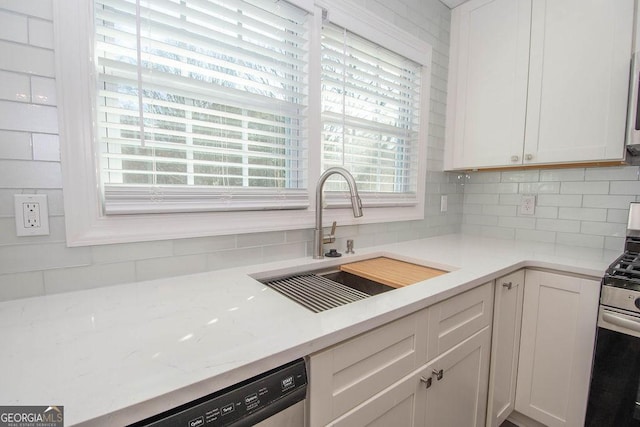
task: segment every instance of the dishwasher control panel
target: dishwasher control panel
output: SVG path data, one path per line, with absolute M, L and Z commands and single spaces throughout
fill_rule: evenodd
M 127 427 L 196 427 L 205 426 L 209 427 L 228 426 L 238 427 L 251 426 L 277 413 L 306 398 L 307 379 L 305 362 L 302 358 L 292 362 L 186 404 L 133 424 Z

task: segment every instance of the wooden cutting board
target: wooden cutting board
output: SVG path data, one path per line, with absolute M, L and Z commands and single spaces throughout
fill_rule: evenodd
M 340 269 L 346 272 L 397 288 L 409 285 L 447 273 L 447 271 L 436 269 L 385 257 L 380 257 L 367 260 L 340 265 Z

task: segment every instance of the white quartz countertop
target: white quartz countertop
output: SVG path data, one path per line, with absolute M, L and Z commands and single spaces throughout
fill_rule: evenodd
M 358 250 L 357 254 L 335 259 L 314 260 L 308 258 L 47 296 L 0 303 L 0 405 L 64 405 L 66 426 L 80 424 L 88 426 L 126 425 L 208 394 L 300 357 L 305 356 L 522 267 L 544 268 L 599 278 L 620 252 L 460 235 L 448 235 Z M 253 279 L 299 272 L 382 255 L 439 268 L 452 269 L 449 274 L 317 314 L 311 312 Z

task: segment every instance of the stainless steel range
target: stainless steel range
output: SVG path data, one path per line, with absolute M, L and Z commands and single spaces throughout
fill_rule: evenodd
M 640 203 L 632 203 L 630 207 L 624 253 L 609 266 L 602 280 L 602 285 L 594 363 L 592 373 L 587 414 L 585 426 L 596 427 L 611 427 L 640 426 Z

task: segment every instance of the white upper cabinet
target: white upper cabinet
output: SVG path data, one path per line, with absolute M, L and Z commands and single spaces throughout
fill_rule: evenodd
M 486 167 L 511 164 L 511 156 L 517 156 L 516 161 L 521 161 L 522 146 L 524 139 L 525 119 L 527 96 L 528 55 L 531 17 L 531 0 L 476 0 L 464 4 L 452 11 L 451 49 L 446 131 L 448 155 L 454 163 L 447 168 Z
M 455 9 L 452 18 L 451 55 L 447 118 L 446 169 L 462 169 L 580 162 L 615 161 L 623 159 L 630 58 L 631 60 L 634 0 L 473 0 Z

